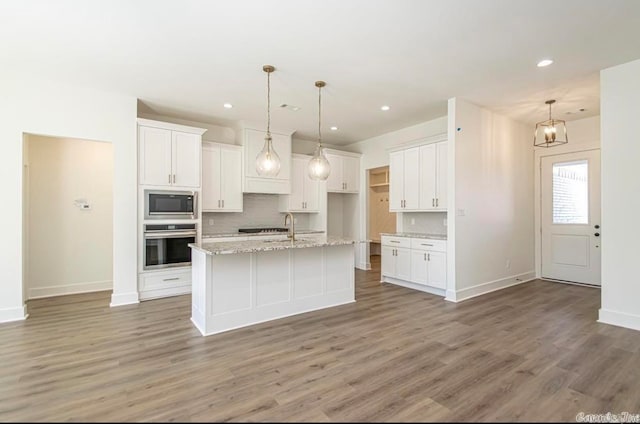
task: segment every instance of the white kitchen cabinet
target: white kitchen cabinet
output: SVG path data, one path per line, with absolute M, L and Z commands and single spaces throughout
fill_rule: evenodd
M 438 142 L 396 151 L 390 153 L 390 169 L 389 208 L 391 212 L 442 211 L 447 211 L 447 142 Z
M 293 155 L 292 160 L 291 189 L 291 193 L 286 195 L 281 195 L 279 201 L 279 210 L 282 212 L 319 212 L 319 203 L 320 183 L 316 180 L 310 178 L 308 172 L 308 164 L 311 157 L 304 155 Z
M 381 249 L 382 259 L 381 280 L 421 290 L 443 295 L 447 285 L 446 268 L 446 241 L 394 236 L 382 236 L 382 245 Z
M 242 147 L 208 142 L 204 142 L 202 150 L 202 212 L 243 212 L 242 176 Z
M 420 181 L 419 210 L 447 210 L 447 142 L 440 142 L 421 146 L 419 155 L 420 159 Z
M 331 171 L 327 181 L 327 192 L 350 193 L 359 193 L 360 155 L 326 149 L 325 154 L 331 166 Z
M 143 119 L 138 119 L 139 167 L 139 184 L 144 185 L 199 188 L 200 184 L 201 137 L 205 130 L 197 128 Z
M 243 131 L 244 161 L 244 176 L 243 191 L 249 193 L 289 194 L 291 190 L 291 134 L 272 132 L 272 144 L 275 151 L 279 156 L 281 165 L 279 173 L 274 177 L 269 177 L 261 176 L 257 173 L 256 164 L 256 158 L 263 148 L 265 141 L 266 132 L 261 130 L 246 128 Z
M 390 167 L 389 210 L 395 212 L 401 212 L 414 211 L 419 209 L 420 178 L 420 163 L 419 148 L 416 147 L 391 153 L 390 156 Z

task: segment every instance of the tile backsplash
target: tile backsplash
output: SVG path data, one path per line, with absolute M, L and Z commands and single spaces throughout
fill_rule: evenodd
M 402 216 L 403 232 L 410 232 L 428 234 L 434 234 L 447 235 L 447 228 L 443 221 L 447 218 L 447 212 L 411 212 L 409 213 L 403 213 Z M 412 219 L 414 223 L 412 225 Z
M 274 194 L 265 194 L 245 193 L 243 196 L 243 213 L 204 212 L 202 215 L 203 234 L 235 233 L 240 228 L 265 227 L 284 227 L 284 218 L 286 214 L 278 211 L 278 206 L 279 196 Z M 294 215 L 296 221 L 295 225 L 297 230 L 309 229 L 309 214 L 299 213 Z M 214 221 L 210 226 L 210 220 Z

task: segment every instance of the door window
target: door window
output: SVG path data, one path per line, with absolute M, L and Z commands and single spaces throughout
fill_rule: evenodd
M 553 164 L 553 177 L 552 181 L 553 201 L 553 224 L 589 224 L 589 211 L 588 162 L 586 159 L 580 161 L 576 161 Z

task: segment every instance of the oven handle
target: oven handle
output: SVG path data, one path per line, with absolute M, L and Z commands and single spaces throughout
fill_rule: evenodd
M 191 236 L 195 237 L 198 233 L 195 231 L 183 231 L 181 232 L 152 232 L 154 233 L 148 232 L 144 233 L 144 238 L 147 239 L 176 238 L 187 237 Z

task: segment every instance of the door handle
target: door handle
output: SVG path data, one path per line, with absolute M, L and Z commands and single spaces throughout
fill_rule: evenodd
M 601 234 L 597 232 L 593 234 L 595 235 L 593 236 L 599 237 L 600 235 Z
M 595 229 L 599 229 L 600 227 L 601 226 L 596 224 L 594 227 Z

